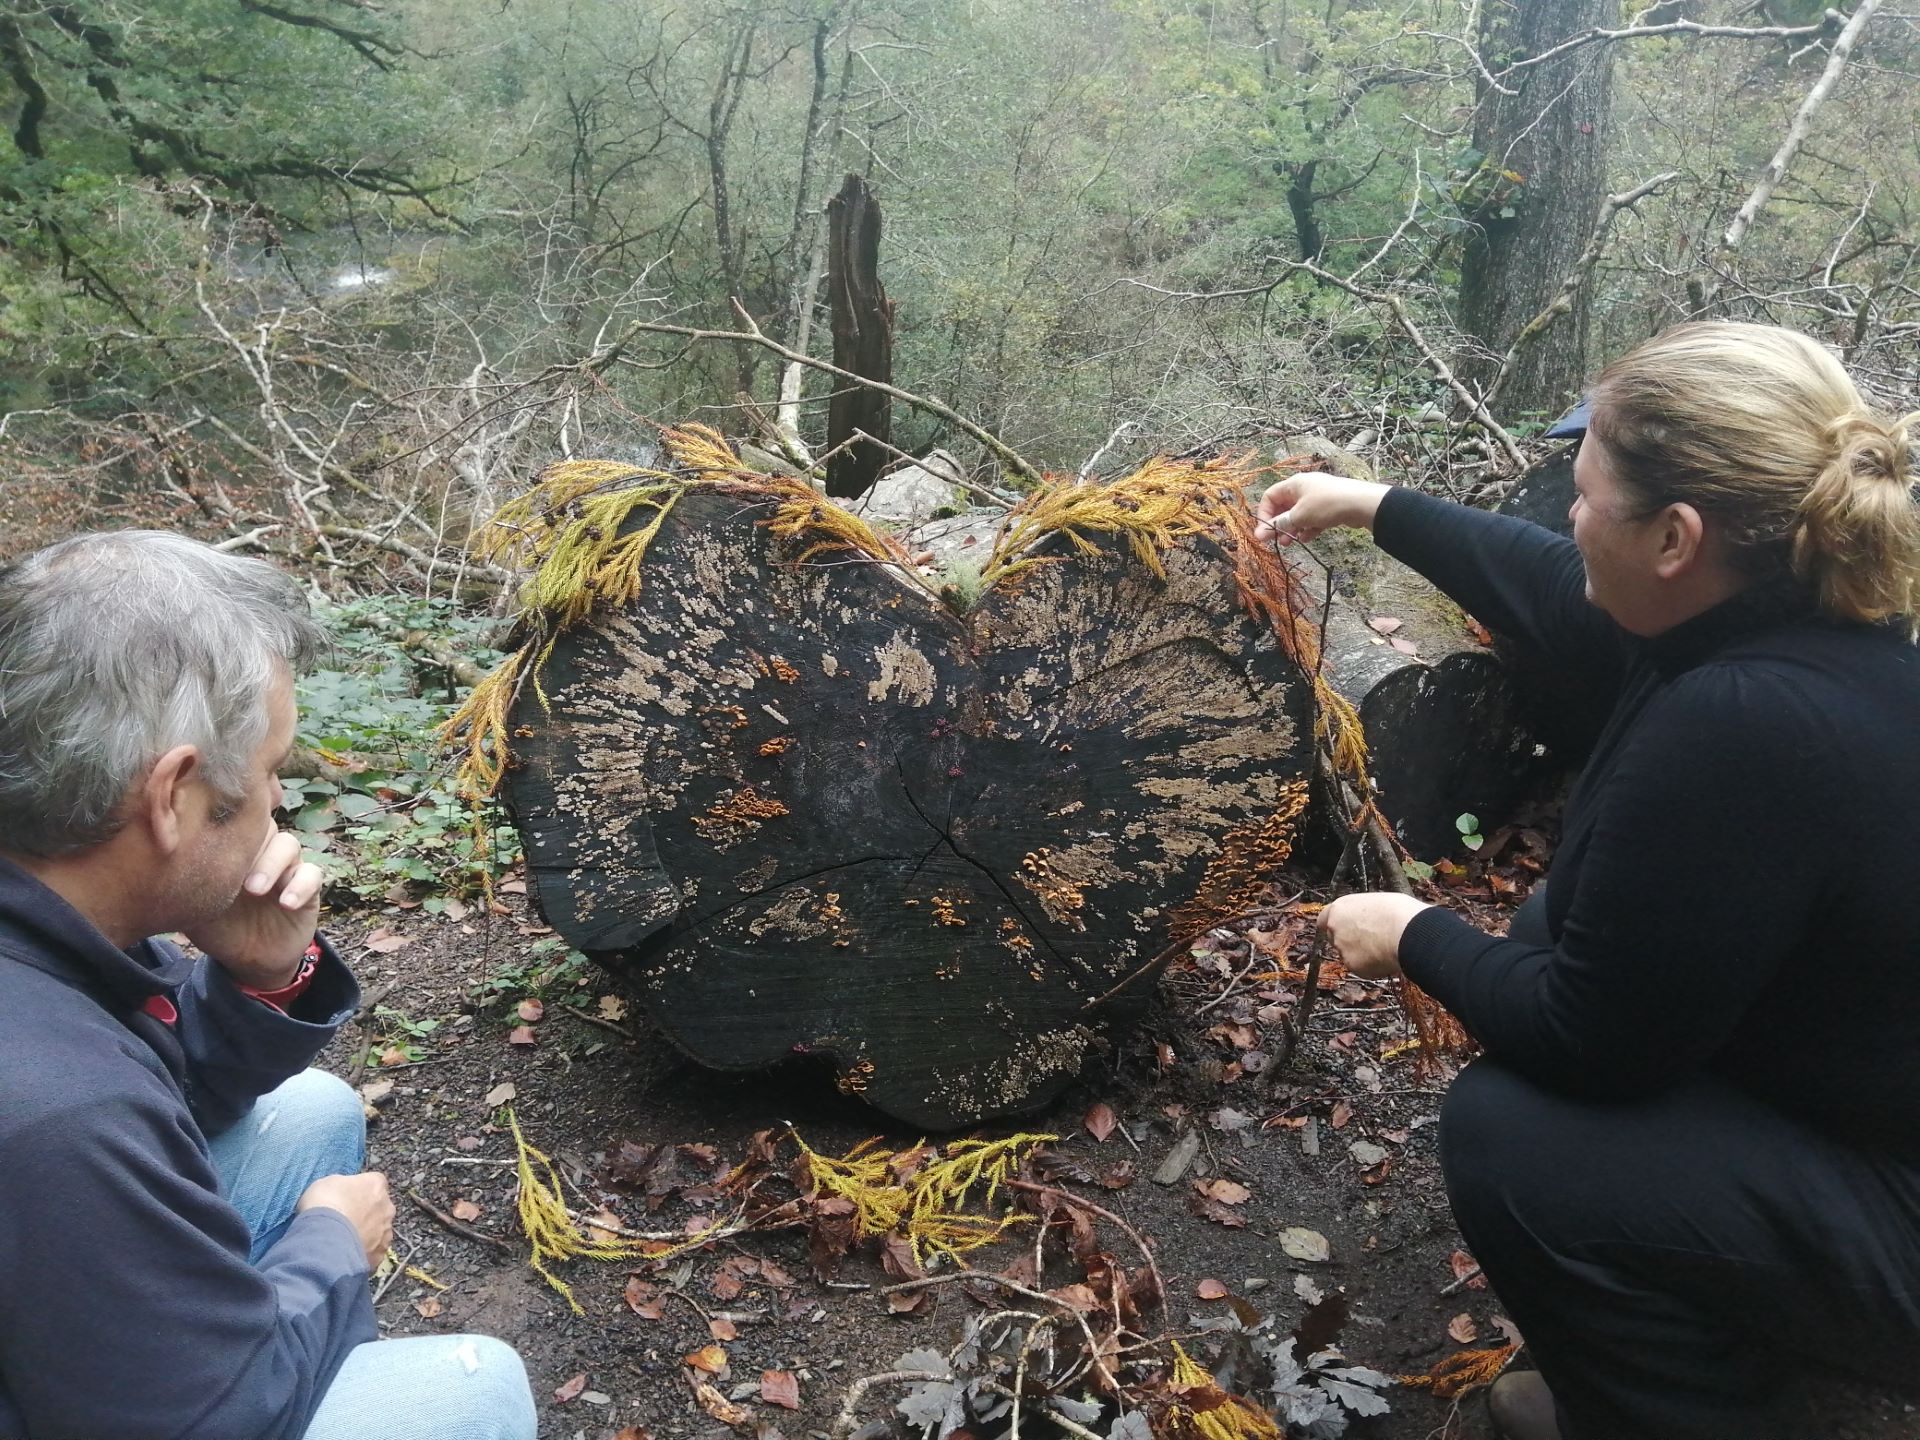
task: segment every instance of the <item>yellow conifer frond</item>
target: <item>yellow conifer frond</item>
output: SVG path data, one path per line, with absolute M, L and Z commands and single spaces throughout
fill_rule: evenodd
M 1426 1374 L 1396 1377 L 1402 1385 L 1429 1390 L 1437 1399 L 1452 1400 L 1491 1383 L 1504 1371 L 1518 1352 L 1518 1345 L 1508 1344 L 1487 1349 L 1460 1351 L 1441 1360 Z
M 963 1140 L 950 1143 L 916 1164 L 925 1143 L 889 1152 L 870 1139 L 840 1157 L 821 1156 L 794 1133 L 813 1193 L 845 1199 L 855 1207 L 856 1233 L 864 1239 L 898 1233 L 908 1241 L 919 1263 L 941 1255 L 954 1260 L 999 1238 L 1007 1230 L 1032 1218 L 1025 1215 L 980 1213 L 995 1200 L 1001 1183 L 1011 1176 L 1034 1146 L 1057 1139 L 1051 1135 L 1020 1134 L 998 1141 Z
M 1221 1389 L 1206 1370 L 1192 1359 L 1177 1341 L 1169 1341 L 1175 1356 L 1168 1386 L 1177 1396 L 1167 1414 L 1175 1430 L 1200 1440 L 1284 1440 L 1283 1432 L 1269 1413 Z
M 548 1268 L 548 1264 L 581 1258 L 609 1261 L 662 1260 L 696 1249 L 730 1230 L 722 1221 L 681 1241 L 669 1242 L 590 1232 L 577 1222 L 565 1203 L 557 1170 L 549 1156 L 526 1141 L 511 1107 L 506 1114 L 517 1151 L 518 1196 L 516 1206 L 521 1226 L 532 1245 L 531 1266 L 565 1299 L 576 1314 L 584 1313 L 570 1287 Z

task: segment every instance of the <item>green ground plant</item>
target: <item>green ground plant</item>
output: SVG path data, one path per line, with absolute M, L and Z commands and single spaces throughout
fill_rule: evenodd
M 463 702 L 468 689 L 418 647 L 426 639 L 485 670 L 502 657 L 485 642 L 492 622 L 436 600 L 382 594 L 324 608 L 319 614 L 334 639 L 333 652 L 297 686 L 302 721 L 298 740 L 311 776 L 283 778 L 282 806 L 289 824 L 302 833 L 334 887 L 363 899 L 424 897 L 425 909 L 442 909 L 447 896 L 471 893 L 519 860 L 518 836 L 495 810 L 484 811 L 482 825 L 492 831 L 490 846 L 478 847 L 471 807 L 456 795 L 451 768 L 437 751 L 435 729 Z

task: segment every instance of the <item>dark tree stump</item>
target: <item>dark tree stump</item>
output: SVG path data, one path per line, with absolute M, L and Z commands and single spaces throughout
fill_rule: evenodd
M 647 555 L 644 590 L 634 605 L 563 634 L 542 674 L 550 711 L 529 691 L 513 711 L 516 760 L 502 791 L 522 831 L 538 905 L 563 938 L 621 976 L 663 1031 L 702 1064 L 729 1070 L 761 1068 L 798 1053 L 830 1054 L 848 1091 L 911 1123 L 941 1130 L 1042 1105 L 1073 1079 L 1110 1026 L 1135 1015 L 1153 987 L 1143 982 L 1102 1000 L 1119 981 L 1268 880 L 1311 769 L 1309 688 L 1287 655 L 1243 614 L 1229 560 L 1210 541 L 1193 540 L 1166 556 L 1167 578 L 1115 550 L 1038 567 L 994 587 L 960 618 L 888 567 L 867 561 L 798 564 L 738 496 L 696 492 L 680 500 Z
M 895 305 L 887 297 L 878 273 L 882 220 L 880 207 L 863 178 L 850 173 L 827 206 L 829 226 L 829 291 L 834 365 L 870 380 L 891 384 Z M 890 440 L 890 396 L 859 385 L 841 385 L 829 400 L 826 493 L 844 499 L 864 493 L 893 458 L 886 450 L 868 440 L 850 441 L 858 429 L 878 442 Z

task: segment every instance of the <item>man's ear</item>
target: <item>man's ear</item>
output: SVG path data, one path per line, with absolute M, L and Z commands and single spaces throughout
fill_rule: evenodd
M 162 755 L 149 771 L 140 789 L 137 819 L 145 824 L 155 847 L 164 855 L 174 854 L 202 819 L 206 800 L 198 793 L 202 767 L 198 748 L 192 745 L 178 745 Z
M 1659 546 L 1654 562 L 1655 572 L 1661 579 L 1671 580 L 1685 575 L 1705 559 L 1707 552 L 1707 533 L 1704 519 L 1696 508 L 1686 502 L 1667 505 L 1659 518 L 1658 540 Z

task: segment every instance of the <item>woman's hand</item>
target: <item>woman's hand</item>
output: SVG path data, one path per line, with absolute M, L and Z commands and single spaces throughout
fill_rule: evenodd
M 1399 947 L 1404 930 L 1414 915 L 1430 906 L 1412 897 L 1393 893 L 1364 893 L 1345 896 L 1331 902 L 1319 913 L 1317 930 L 1351 974 L 1367 979 L 1384 979 L 1400 976 Z
M 1371 530 L 1381 499 L 1391 486 L 1320 472 L 1303 472 L 1273 485 L 1263 494 L 1257 509 L 1256 539 L 1271 539 L 1279 545 L 1315 539 L 1327 529 L 1339 526 L 1353 526 Z

